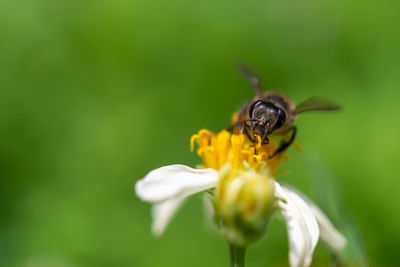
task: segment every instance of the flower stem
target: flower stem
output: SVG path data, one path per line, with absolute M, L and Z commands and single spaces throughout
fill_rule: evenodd
M 236 246 L 232 244 L 229 244 L 230 252 L 230 257 L 231 267 L 244 267 L 245 265 L 245 252 L 246 248 L 244 247 Z

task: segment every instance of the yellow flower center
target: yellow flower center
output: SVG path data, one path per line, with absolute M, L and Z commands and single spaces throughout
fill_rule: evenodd
M 196 142 L 198 147 L 197 153 L 203 160 L 204 165 L 201 167 L 212 168 L 218 170 L 226 164 L 229 163 L 235 171 L 249 166 L 255 170 L 266 167 L 268 168 L 272 175 L 275 175 L 277 169 L 281 163 L 285 153 L 279 153 L 273 157 L 269 157 L 276 151 L 277 147 L 272 139 L 268 145 L 261 145 L 261 138 L 257 136 L 258 141 L 256 144 L 252 142 L 242 133 L 237 134 L 223 130 L 216 134 L 213 133 L 205 129 L 201 129 L 198 133 L 193 135 L 190 140 L 192 152 Z

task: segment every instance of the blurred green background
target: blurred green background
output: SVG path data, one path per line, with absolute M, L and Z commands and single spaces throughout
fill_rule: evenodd
M 317 202 L 351 241 L 344 257 L 355 267 L 368 260 L 371 266 L 393 266 L 399 263 L 400 225 L 399 163 L 400 67 L 400 1 L 294 1 L 261 0 L 247 1 L 129 1 L 125 0 L 99 1 L 1 0 L 0 8 L 0 266 L 228 266 L 228 249 L 223 239 L 205 222 L 201 196 L 192 197 L 179 212 L 161 239 L 150 235 L 150 206 L 139 201 L 134 193 L 134 182 L 156 167 L 176 163 L 194 166 L 201 161 L 189 148 L 189 137 L 202 127 L 216 131 L 228 126 L 231 113 L 254 94 L 233 66 L 238 59 L 244 61 L 260 74 L 266 88 L 278 88 L 297 102 L 316 95 L 341 103 L 344 111 L 334 114 L 306 114 L 297 119 L 298 139 L 304 150 L 289 149 L 291 159 L 282 166 L 282 175 L 277 178 L 296 186 Z M 248 249 L 247 266 L 286 266 L 288 253 L 286 231 L 283 221 L 278 218 L 271 223 L 268 236 Z M 326 266 L 329 258 L 327 250 L 321 243 L 316 249 L 314 266 Z

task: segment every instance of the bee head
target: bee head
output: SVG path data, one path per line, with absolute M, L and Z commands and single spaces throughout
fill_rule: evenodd
M 254 133 L 259 135 L 263 137 L 266 137 L 274 131 L 282 127 L 285 122 L 286 118 L 286 114 L 283 110 L 272 103 L 269 103 L 262 100 L 258 100 L 252 104 L 249 110 L 249 117 L 252 122 L 252 126 Z M 268 139 L 265 140 L 268 142 Z

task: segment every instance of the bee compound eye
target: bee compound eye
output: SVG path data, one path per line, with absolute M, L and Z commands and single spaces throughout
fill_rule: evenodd
M 286 115 L 284 111 L 282 109 L 278 108 L 277 109 L 277 121 L 274 127 L 274 130 L 281 128 L 284 124 L 286 120 Z
M 257 100 L 259 101 L 254 102 L 251 106 L 249 110 L 249 115 L 251 119 L 253 115 L 253 111 L 257 108 L 261 106 L 265 106 L 267 105 L 264 101 L 260 100 Z

